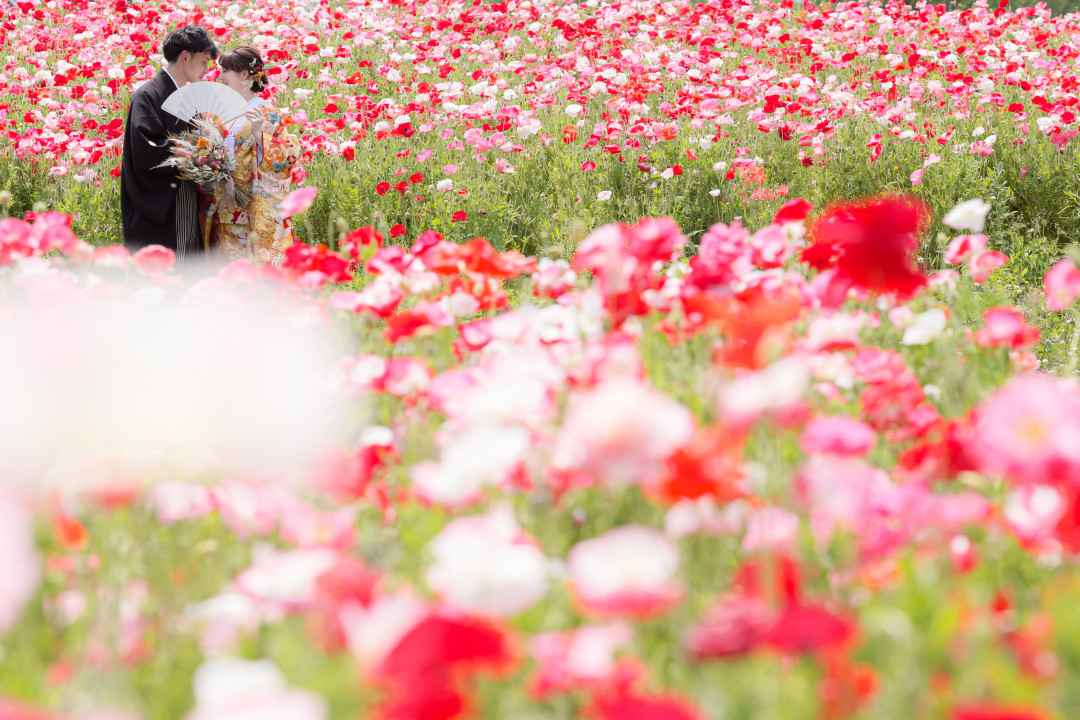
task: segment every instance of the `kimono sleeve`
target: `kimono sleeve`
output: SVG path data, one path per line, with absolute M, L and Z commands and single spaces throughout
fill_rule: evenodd
M 168 159 L 171 155 L 171 143 L 167 132 L 155 107 L 146 93 L 136 92 L 132 99 L 130 120 L 131 126 L 131 156 L 136 169 L 143 173 L 162 178 L 175 178 L 177 174 L 174 168 L 157 168 L 156 166 Z

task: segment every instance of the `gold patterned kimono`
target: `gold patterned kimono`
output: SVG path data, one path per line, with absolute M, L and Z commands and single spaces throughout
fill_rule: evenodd
M 284 259 L 284 252 L 294 241 L 289 218 L 280 216 L 279 202 L 289 192 L 292 170 L 300 155 L 300 146 L 297 137 L 286 130 L 291 121 L 268 104 L 255 105 L 267 119 L 263 127 L 263 156 L 260 163 L 256 144 L 251 135 L 251 122 L 246 120 L 231 135 L 236 167 L 233 177 L 234 186 L 248 193 L 252 202 L 244 209 L 225 202 L 222 189 L 218 188 L 209 200 L 203 220 L 203 233 L 211 251 L 223 253 L 230 260 L 249 258 L 261 263 L 280 264 Z M 272 125 L 273 133 L 266 131 Z

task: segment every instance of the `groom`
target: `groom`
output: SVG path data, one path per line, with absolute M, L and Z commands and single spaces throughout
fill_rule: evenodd
M 132 252 L 151 244 L 160 244 L 176 251 L 178 266 L 182 267 L 185 255 L 203 251 L 198 214 L 198 198 L 195 183 L 178 179 L 173 168 L 154 168 L 171 156 L 168 136 L 191 129 L 191 125 L 162 110 L 162 104 L 170 94 L 189 83 L 200 81 L 208 71 L 209 63 L 217 57 L 218 50 L 208 32 L 203 27 L 191 25 L 174 30 L 166 36 L 162 48 L 167 66 L 134 92 L 125 125 L 121 179 L 121 211 L 125 246 Z

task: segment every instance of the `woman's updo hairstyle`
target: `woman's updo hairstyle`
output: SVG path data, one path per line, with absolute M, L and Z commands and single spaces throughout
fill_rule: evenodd
M 259 93 L 265 89 L 267 81 L 267 76 L 260 53 L 252 46 L 244 45 L 233 49 L 223 54 L 217 59 L 217 63 L 220 68 L 233 71 L 238 73 L 248 71 L 252 79 L 252 92 Z

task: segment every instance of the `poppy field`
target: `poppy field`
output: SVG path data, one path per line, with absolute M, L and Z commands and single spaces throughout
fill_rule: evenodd
M 1080 19 L 1027 8 L 740 2 L 306 2 L 16 2 L 0 9 L 0 339 L 0 720 L 453 720 L 760 720 L 1066 720 L 1080 715 L 1080 363 L 1077 132 Z M 118 167 L 126 97 L 156 70 L 158 37 L 186 22 L 208 26 L 223 47 L 253 42 L 269 60 L 267 99 L 286 112 L 305 153 L 283 207 L 301 237 L 279 268 L 239 262 L 199 275 L 177 273 L 173 251 L 153 246 L 131 256 L 119 243 Z

